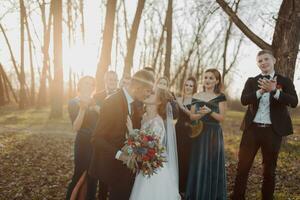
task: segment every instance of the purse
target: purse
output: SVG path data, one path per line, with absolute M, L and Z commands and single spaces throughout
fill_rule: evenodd
M 190 138 L 194 138 L 200 135 L 201 135 L 204 126 L 202 121 L 200 120 L 196 120 L 198 121 L 194 121 L 190 124 L 191 130 Z

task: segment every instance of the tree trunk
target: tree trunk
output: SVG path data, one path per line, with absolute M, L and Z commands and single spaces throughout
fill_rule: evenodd
M 4 84 L 5 86 L 5 81 L 2 75 L 1 70 L 0 73 L 0 106 L 6 105 L 5 104 L 5 95 L 6 97 L 5 92 L 5 88 Z
M 215 0 L 230 17 L 239 29 L 251 40 L 258 46 L 263 49 L 269 49 L 273 50 L 275 57 L 277 61 L 275 65 L 275 71 L 293 80 L 295 71 L 296 65 L 297 56 L 299 51 L 300 35 L 300 0 L 283 0 L 278 14 L 278 18 L 276 23 L 274 32 L 273 36 L 272 45 L 270 45 L 264 41 L 260 38 L 247 27 L 238 17 L 234 12 L 227 4 L 224 0 Z
M 12 93 L 14 98 L 17 104 L 19 102 L 17 96 L 14 91 L 9 79 L 8 78 L 6 74 L 2 65 L 0 63 L 0 73 L 2 74 L 2 78 L 3 78 L 5 84 L 4 84 L 6 88 L 10 87 L 11 93 Z M 7 95 L 7 96 L 9 100 L 9 94 L 8 94 Z M 6 90 L 7 92 L 8 93 L 8 90 L 7 88 Z M 6 86 L 7 84 L 9 86 L 7 87 Z
M 142 12 L 144 8 L 145 2 L 145 0 L 139 0 L 138 3 L 134 19 L 131 30 L 130 36 L 128 41 L 127 42 L 127 54 L 125 60 L 125 65 L 123 73 L 123 77 L 126 74 L 130 74 L 130 71 L 132 67 L 133 61 L 134 52 L 136 43 L 138 30 L 142 15 Z
M 53 53 L 54 57 L 54 78 L 51 84 L 51 109 L 50 118 L 58 118 L 62 117 L 63 111 L 63 76 L 62 55 L 62 0 L 51 0 L 55 2 L 53 2 L 53 25 L 54 23 L 53 30 L 53 39 L 54 43 L 53 47 L 54 51 Z
M 13 63 L 14 68 L 19 82 L 21 81 L 20 74 L 19 70 L 18 69 L 14 55 L 10 44 L 4 28 L 1 24 L 0 22 L 0 28 L 4 36 L 7 46 L 8 46 L 11 58 L 11 59 Z
M 20 37 L 21 37 L 20 40 L 21 44 L 20 53 L 21 58 L 20 59 L 20 87 L 19 96 L 20 100 L 19 103 L 19 107 L 20 109 L 24 109 L 27 103 L 26 96 L 25 84 L 25 80 L 24 61 L 24 49 L 25 37 L 24 39 L 25 33 L 24 29 L 25 21 L 25 15 L 24 4 L 23 0 L 21 0 L 19 1 L 20 5 L 20 32 L 21 30 Z
M 158 58 L 160 51 L 161 53 L 161 49 L 164 39 L 164 35 L 166 27 L 167 20 L 167 16 L 166 16 L 164 24 L 162 28 L 162 30 L 159 41 L 158 45 L 154 58 L 152 65 L 154 69 L 155 71 L 156 69 L 156 65 Z
M 293 81 L 296 66 L 297 56 L 299 51 L 300 35 L 300 0 L 283 0 L 278 15 L 278 17 L 273 37 L 272 46 L 276 60 L 275 69 L 278 73 L 288 77 Z
M 167 16 L 166 31 L 167 29 L 166 50 L 165 63 L 164 76 L 166 76 L 169 80 L 170 78 L 170 67 L 171 63 L 172 45 L 172 23 L 173 5 L 173 0 L 169 0 L 168 3 Z
M 40 81 L 40 86 L 38 95 L 37 108 L 42 107 L 47 105 L 47 87 L 46 85 L 47 71 L 49 71 L 50 62 L 49 59 L 49 51 L 50 39 L 51 29 L 53 10 L 53 1 L 51 1 L 50 6 L 50 8 L 48 20 L 48 27 L 46 20 L 45 3 L 44 0 L 42 5 L 40 5 L 42 18 L 44 35 L 44 38 L 42 50 L 43 54 L 43 66 Z
M 104 88 L 104 74 L 108 69 L 108 68 L 111 63 L 111 52 L 113 36 L 114 28 L 114 23 L 116 6 L 117 0 L 108 0 L 107 3 L 106 13 L 104 30 L 103 35 L 103 39 L 101 52 L 100 59 L 97 66 L 96 79 L 96 87 L 97 91 L 103 90 Z
M 30 91 L 30 104 L 33 105 L 35 104 L 35 78 L 33 64 L 33 60 L 32 45 L 33 43 L 30 31 L 28 22 L 27 17 L 26 7 L 22 4 L 24 12 L 24 20 L 26 27 L 27 34 L 28 40 L 29 55 L 30 65 L 31 82 Z
M 84 15 L 84 0 L 80 0 L 79 5 L 80 3 L 79 7 L 81 18 L 81 27 L 80 25 L 81 29 L 82 39 L 83 43 L 85 43 L 85 30 Z

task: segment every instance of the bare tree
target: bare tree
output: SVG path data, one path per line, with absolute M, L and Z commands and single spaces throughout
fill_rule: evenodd
M 43 28 L 43 44 L 42 48 L 43 56 L 43 63 L 42 72 L 40 78 L 40 84 L 38 96 L 37 105 L 38 108 L 46 105 L 47 103 L 47 85 L 46 87 L 47 72 L 50 76 L 49 70 L 50 66 L 49 53 L 50 37 L 53 12 L 53 1 L 51 1 L 50 6 L 50 8 L 48 20 L 48 24 L 47 25 L 45 5 L 46 6 L 45 0 L 42 1 L 44 2 L 40 3 L 39 1 L 39 5 L 41 12 Z
M 137 40 L 137 35 L 139 26 L 142 16 L 142 12 L 144 8 L 145 2 L 145 0 L 139 0 L 138 3 L 135 15 L 132 26 L 129 39 L 127 42 L 127 54 L 125 60 L 125 64 L 123 74 L 130 74 L 130 71 L 132 66 L 134 53 L 136 40 Z
M 108 0 L 107 3 L 105 21 L 103 36 L 102 46 L 100 58 L 97 66 L 96 79 L 96 88 L 98 91 L 104 89 L 104 74 L 108 69 L 108 68 L 111 63 L 111 53 L 113 36 L 114 28 L 114 23 L 116 6 L 117 0 Z
M 21 43 L 20 54 L 20 91 L 19 95 L 20 95 L 19 107 L 20 109 L 24 109 L 27 103 L 27 99 L 25 85 L 25 80 L 24 61 L 24 46 L 25 40 L 24 35 L 25 37 L 25 31 L 24 27 L 25 23 L 25 12 L 24 8 L 25 8 L 23 0 L 21 0 L 19 1 L 20 7 L 20 32 L 21 30 L 20 37 L 21 37 L 20 42 Z
M 227 53 L 229 45 L 230 40 L 232 37 L 232 29 L 233 21 L 231 20 L 229 20 L 228 26 L 226 32 L 225 31 L 224 48 L 223 53 L 222 58 L 223 56 L 222 78 L 222 82 L 224 83 L 226 75 L 228 74 L 233 67 L 237 60 L 237 56 L 238 56 L 243 39 L 243 36 L 241 36 L 238 42 L 238 44 L 236 48 L 236 52 L 234 52 L 234 57 L 228 66 L 227 61 L 227 57 L 228 57 Z M 234 9 L 234 13 L 237 14 L 239 6 L 240 0 L 237 0 L 233 5 Z
M 167 18 L 166 27 L 167 37 L 166 46 L 165 63 L 164 76 L 166 76 L 169 80 L 170 76 L 170 68 L 171 64 L 172 46 L 172 29 L 173 11 L 173 0 L 169 0 L 168 2 L 168 6 L 166 18 Z
M 53 47 L 54 63 L 54 77 L 53 81 L 51 85 L 51 109 L 50 118 L 55 118 L 62 117 L 63 111 L 63 76 L 62 55 L 62 0 L 52 0 L 53 2 L 53 39 L 54 43 Z
M 272 41 L 271 45 L 266 42 L 249 29 L 236 14 L 228 5 L 224 0 L 216 0 L 216 1 L 240 30 L 253 42 L 258 46 L 263 49 L 269 49 L 273 50 L 275 57 L 277 61 L 275 65 L 275 70 L 279 73 L 288 77 L 293 81 L 296 64 L 297 56 L 299 51 L 300 35 L 300 4 L 299 0 L 292 1 L 290 0 L 283 0 L 279 10 Z
M 23 4 L 20 6 L 23 6 L 24 16 L 24 21 L 26 28 L 28 43 L 29 52 L 30 70 L 31 79 L 30 94 L 30 101 L 29 101 L 31 105 L 34 105 L 35 103 L 35 76 L 33 64 L 33 54 L 32 50 L 33 42 L 31 34 L 29 27 L 28 18 L 25 5 L 24 6 L 24 1 Z

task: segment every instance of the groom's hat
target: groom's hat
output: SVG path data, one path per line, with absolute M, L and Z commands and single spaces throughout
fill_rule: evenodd
M 155 80 L 153 74 L 146 70 L 140 70 L 136 72 L 132 77 L 131 81 L 134 83 L 135 83 L 141 84 L 145 86 L 150 86 L 151 88 L 154 84 Z

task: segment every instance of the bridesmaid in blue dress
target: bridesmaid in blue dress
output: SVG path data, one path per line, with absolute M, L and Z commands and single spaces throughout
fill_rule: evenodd
M 215 69 L 209 69 L 205 71 L 204 80 L 203 92 L 198 93 L 193 96 L 191 112 L 190 116 L 191 120 L 201 120 L 203 123 L 203 127 L 202 131 L 199 131 L 199 135 L 193 138 L 192 143 L 189 172 L 185 200 L 226 200 L 226 178 L 225 169 L 224 146 L 222 130 L 220 122 L 224 121 L 226 105 L 226 97 L 221 91 L 222 85 L 220 72 Z

